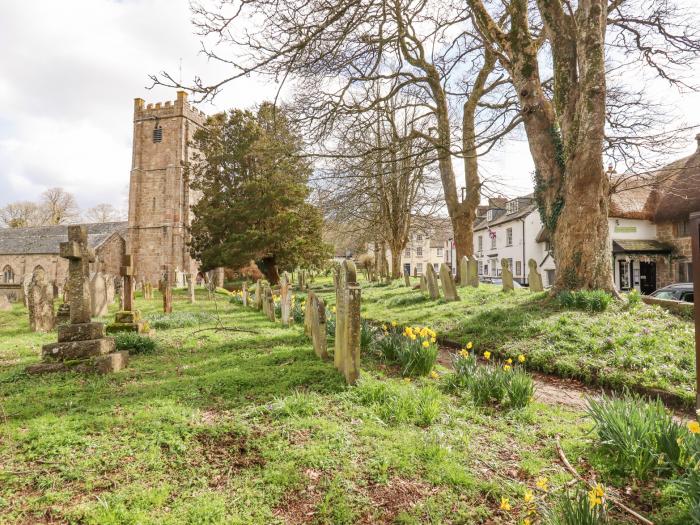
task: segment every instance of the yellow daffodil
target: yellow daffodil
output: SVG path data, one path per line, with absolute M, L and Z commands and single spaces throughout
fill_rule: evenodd
M 397 322 L 396 321 L 392 321 L 391 323 L 392 327 L 396 327 L 397 326 Z
M 523 525 L 531 525 L 532 523 L 530 519 L 529 518 L 525 518 L 523 521 Z
M 473 344 L 471 341 L 467 343 L 466 347 L 469 351 L 470 350 L 473 348 Z
M 507 372 L 511 370 L 512 369 L 511 365 L 506 365 L 508 364 L 504 365 L 503 369 Z
M 422 345 L 424 348 L 428 348 L 430 345 L 431 344 L 427 341 L 423 341 Z
M 431 370 L 430 377 L 433 379 L 438 379 L 439 377 L 438 373 L 437 372 L 433 370 L 432 372 Z
M 417 338 L 418 337 L 414 334 L 412 332 L 409 336 L 409 338 L 413 341 L 415 341 Z
M 431 337 L 431 343 L 436 343 L 436 339 L 435 337 Z
M 526 359 L 525 355 L 521 354 L 518 357 L 519 364 L 520 363 L 524 363 Z
M 534 495 L 532 491 L 532 490 L 527 489 L 524 495 L 524 499 L 525 503 L 531 503 L 534 499 Z
M 336 313 L 336 308 L 334 305 L 332 308 L 332 313 Z
M 403 382 L 406 383 L 410 383 L 411 381 L 411 379 L 407 377 L 405 378 L 403 378 Z
M 595 507 L 602 504 L 602 498 L 604 495 L 604 489 L 602 485 L 596 484 L 588 493 L 589 503 L 591 508 Z
M 466 349 L 462 349 L 461 351 L 460 349 L 459 355 L 466 358 L 469 354 Z
M 508 358 L 506 361 L 506 363 L 510 365 L 510 363 L 511 365 L 513 361 L 512 358 Z
M 511 506 L 508 498 L 503 497 L 501 498 L 500 509 L 503 510 L 507 511 L 511 510 Z
M 382 324 L 382 328 L 385 332 L 387 330 L 387 326 L 386 324 Z
M 548 489 L 548 481 L 546 477 L 541 477 L 536 480 L 536 484 L 537 488 L 542 489 L 540 490 L 547 491 Z
M 700 432 L 700 423 L 697 421 L 690 421 L 686 424 L 690 432 L 694 434 L 699 434 Z
M 483 356 L 487 361 L 490 360 L 491 354 L 489 351 L 485 351 L 483 354 Z

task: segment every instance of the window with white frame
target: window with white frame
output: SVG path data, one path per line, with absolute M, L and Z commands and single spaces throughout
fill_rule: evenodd
M 423 235 L 421 234 L 417 234 L 416 236 L 416 240 L 418 241 L 422 241 L 423 239 Z
M 410 257 L 411 255 L 411 251 L 410 247 L 407 247 L 405 250 L 405 257 Z
M 417 263 L 416 266 L 416 271 L 418 274 L 422 274 L 423 270 L 423 264 L 421 263 Z
M 435 254 L 439 257 L 442 257 L 443 255 L 443 248 L 437 248 L 436 251 L 437 253 Z
M 518 211 L 519 202 L 517 199 L 507 203 L 506 208 L 507 214 L 509 214 L 514 213 Z
M 515 265 L 516 270 L 515 271 L 515 275 L 520 276 L 522 275 L 522 262 L 520 261 L 516 261 L 516 267 Z
M 8 265 L 4 267 L 3 272 L 3 283 L 8 284 L 13 284 L 14 282 L 14 272 L 11 266 Z
M 480 235 L 478 237 L 478 250 L 479 252 L 483 251 L 483 237 L 484 236 Z
M 512 258 L 508 258 L 507 260 L 508 268 L 512 273 L 513 270 L 513 260 Z
M 513 233 L 512 228 L 507 228 L 506 231 L 506 246 L 512 246 L 513 242 Z
M 483 275 L 484 269 L 484 265 L 482 261 L 478 261 L 477 263 L 478 269 L 478 273 L 479 275 Z
M 439 263 L 433 263 L 433 267 L 436 272 L 440 271 L 439 270 Z
M 492 221 L 494 217 L 495 213 L 495 210 L 491 209 L 490 208 L 487 212 L 487 217 L 486 215 L 487 221 Z
M 422 247 L 416 247 L 416 257 L 422 257 Z
M 496 249 L 496 233 L 494 232 L 490 234 L 491 242 L 491 249 Z

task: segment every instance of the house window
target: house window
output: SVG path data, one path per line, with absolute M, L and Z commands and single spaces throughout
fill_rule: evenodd
M 490 233 L 491 239 L 491 250 L 496 249 L 496 234 L 494 231 L 491 235 Z
M 423 269 L 423 264 L 421 263 L 417 263 L 416 266 L 416 271 L 417 273 L 422 275 Z
M 483 251 L 483 236 L 481 235 L 479 236 L 478 237 L 478 250 L 479 252 Z
M 515 275 L 520 276 L 522 275 L 522 262 L 520 261 L 516 261 L 516 268 Z
M 423 239 L 423 235 L 421 234 L 417 234 L 416 236 L 416 240 L 418 241 L 422 241 Z
M 551 269 L 553 270 L 545 270 L 545 272 L 547 280 L 547 285 L 549 286 L 553 286 L 555 281 L 555 270 Z
M 437 248 L 437 255 L 438 257 L 442 257 L 443 255 L 443 248 Z
M 512 273 L 513 270 L 513 260 L 512 258 L 508 258 L 507 260 L 508 268 Z
M 14 272 L 11 266 L 8 265 L 4 267 L 3 272 L 3 283 L 7 284 L 11 284 L 14 283 Z
M 509 202 L 508 202 L 506 206 L 508 215 L 509 214 L 514 213 L 518 211 L 519 200 L 514 200 Z
M 411 249 L 410 248 L 406 248 L 405 251 L 405 257 L 410 257 L 411 253 Z
M 439 264 L 437 263 L 433 263 L 433 268 L 437 273 L 439 270 Z
M 687 220 L 685 221 L 681 221 L 676 223 L 676 235 L 677 237 L 681 237 L 690 236 L 690 228 L 689 221 Z
M 478 269 L 478 273 L 479 275 L 483 275 L 484 270 L 484 266 L 482 261 L 478 261 L 477 263 Z
M 507 228 L 506 231 L 506 246 L 512 246 L 513 242 L 512 228 Z
M 416 247 L 416 257 L 422 257 L 422 247 Z
M 483 267 L 483 275 L 488 275 L 489 273 L 489 268 L 488 264 L 484 264 Z
M 691 262 L 678 262 L 678 282 L 693 282 L 693 270 Z
M 486 217 L 489 222 L 493 220 L 495 212 L 495 210 L 491 209 L 490 208 L 487 212 L 487 213 Z
M 624 261 L 619 261 L 619 272 L 620 290 L 629 290 L 631 287 L 630 262 L 622 260 Z

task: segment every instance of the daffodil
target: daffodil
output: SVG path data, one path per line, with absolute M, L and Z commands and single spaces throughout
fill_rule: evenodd
M 431 343 L 436 343 L 436 339 L 435 337 L 431 337 Z
M 511 365 L 513 361 L 512 358 L 508 358 L 506 361 L 507 364 Z
M 519 364 L 520 363 L 524 363 L 526 359 L 525 355 L 521 354 L 518 357 Z
M 690 432 L 694 434 L 699 434 L 700 432 L 700 423 L 697 421 L 690 421 L 686 424 Z
M 489 351 L 485 351 L 483 354 L 483 356 L 487 361 L 490 360 L 491 354 Z
M 392 321 L 391 323 L 392 327 L 396 327 L 397 326 L 397 322 L 396 321 Z
M 406 383 L 410 383 L 411 381 L 411 379 L 407 377 L 405 378 L 403 378 L 403 382 Z
M 509 502 L 509 498 L 501 497 L 500 509 L 503 510 L 507 511 L 511 510 L 511 506 Z
M 534 495 L 532 491 L 532 490 L 527 489 L 524 495 L 524 499 L 525 503 L 531 503 L 534 499 Z
M 470 340 L 465 347 L 469 350 L 473 348 L 473 344 Z
M 468 357 L 469 354 L 466 349 L 462 349 L 461 351 L 460 349 L 459 355 L 465 358 Z
M 431 344 L 427 341 L 423 341 L 422 345 L 424 348 L 428 348 L 430 345 Z
M 439 378 L 439 374 L 434 370 L 432 372 L 431 370 L 430 377 L 433 379 L 437 379 Z
M 548 489 L 548 481 L 546 477 L 541 477 L 536 480 L 536 484 L 537 488 L 542 489 L 540 490 L 547 491 Z
M 523 521 L 523 525 L 531 525 L 532 523 L 530 519 L 529 518 L 525 518 Z
M 589 504 L 592 509 L 597 506 L 602 504 L 602 498 L 604 495 L 604 489 L 602 485 L 597 484 L 588 492 Z
M 332 313 L 336 314 L 334 313 L 336 313 L 336 308 L 334 305 L 332 308 Z
M 387 326 L 386 324 L 382 324 L 382 329 L 385 331 L 387 331 Z
M 506 364 L 505 366 L 504 364 L 503 370 L 507 372 L 511 370 L 512 369 L 511 365 Z

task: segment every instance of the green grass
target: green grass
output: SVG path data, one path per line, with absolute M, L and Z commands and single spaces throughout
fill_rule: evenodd
M 694 328 L 692 322 L 669 313 L 659 307 L 639 304 L 631 308 L 624 302 L 611 302 L 603 312 L 585 310 L 586 306 L 563 307 L 558 300 L 548 298 L 546 293 L 532 293 L 524 288 L 503 294 L 499 286 L 482 284 L 478 289 L 459 288 L 460 301 L 447 303 L 443 300 L 429 301 L 419 291 L 398 285 L 398 281 L 388 286 L 363 282 L 363 317 L 380 322 L 396 321 L 402 325 L 426 325 L 436 330 L 439 336 L 464 345 L 471 340 L 480 354 L 488 350 L 500 359 L 515 358 L 522 353 L 528 356 L 526 366 L 531 369 L 579 379 L 591 384 L 645 391 L 659 391 L 684 406 L 693 406 L 695 398 Z M 324 293 L 323 298 L 332 305 L 335 300 L 333 293 Z
M 588 465 L 605 473 L 605 457 L 597 457 L 588 437 L 593 424 L 580 412 L 536 402 L 520 410 L 503 411 L 493 407 L 477 408 L 465 397 L 443 390 L 441 379 L 424 378 L 405 380 L 377 359 L 363 358 L 361 381 L 356 387 L 347 387 L 330 362 L 317 359 L 299 324 L 289 329 L 268 322 L 260 312 L 230 304 L 224 296 L 208 301 L 206 292 L 198 291 L 198 303 L 189 305 L 183 292 L 173 294 L 176 315 L 199 312 L 211 316 L 195 326 L 155 330 L 157 352 L 133 356 L 127 370 L 103 377 L 68 373 L 33 377 L 24 373 L 24 366 L 39 361 L 40 345 L 55 340 L 55 334 L 29 334 L 26 311 L 20 305 L 0 316 L 0 523 L 168 524 L 398 523 L 413 524 L 519 523 L 526 508 L 522 495 L 534 486 L 536 477 L 546 476 L 554 489 L 571 479 L 557 460 L 554 436 L 561 435 L 564 448 L 575 465 L 581 456 L 591 459 Z M 655 508 L 655 490 L 644 490 L 639 495 L 648 515 L 663 517 L 657 523 L 683 523 L 673 500 Z M 160 312 L 160 296 L 150 302 L 137 298 L 137 306 L 146 317 Z M 555 499 L 538 495 L 538 505 L 551 508 Z M 510 499 L 512 511 L 498 510 L 502 496 Z M 217 323 L 247 331 L 215 331 Z M 616 515 L 614 523 L 631 523 L 625 517 Z M 386 293 L 402 290 L 385 287 Z

